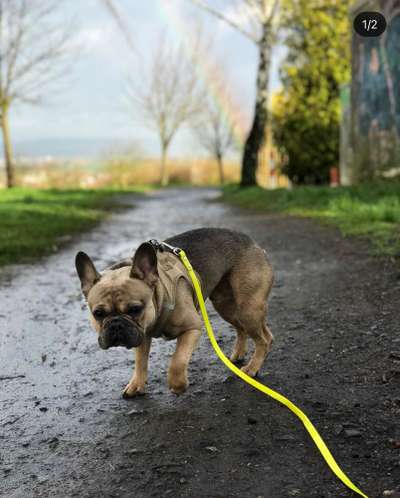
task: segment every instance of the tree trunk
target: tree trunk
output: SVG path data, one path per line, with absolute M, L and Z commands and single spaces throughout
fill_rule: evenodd
M 217 159 L 219 174 L 220 184 L 223 185 L 225 181 L 224 176 L 224 170 L 223 159 L 221 154 L 219 154 L 217 155 Z
M 3 139 L 4 151 L 4 156 L 6 176 L 6 184 L 7 188 L 11 188 L 15 186 L 15 180 L 12 148 L 10 136 L 9 125 L 9 106 L 4 104 L 1 108 L 1 126 Z
M 256 101 L 252 126 L 245 144 L 242 161 L 241 182 L 241 186 L 249 186 L 256 185 L 256 174 L 258 163 L 259 152 L 265 140 L 265 133 L 268 117 L 268 92 L 269 78 L 270 60 L 272 44 L 271 27 L 268 23 L 263 26 L 263 33 L 259 45 L 259 59 L 257 79 Z
M 161 160 L 161 175 L 160 182 L 162 186 L 167 186 L 169 182 L 169 175 L 167 161 L 167 152 L 168 146 L 166 145 L 162 145 Z

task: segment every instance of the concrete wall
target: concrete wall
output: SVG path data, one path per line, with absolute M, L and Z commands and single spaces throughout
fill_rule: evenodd
M 361 11 L 379 11 L 385 15 L 388 25 L 384 34 L 376 38 L 363 38 L 353 32 L 352 47 L 352 77 L 349 98 L 345 97 L 345 87 L 343 91 L 343 111 L 341 173 L 343 183 L 352 183 L 384 176 L 391 176 L 400 171 L 400 0 L 366 0 L 357 2 L 351 13 L 352 19 Z

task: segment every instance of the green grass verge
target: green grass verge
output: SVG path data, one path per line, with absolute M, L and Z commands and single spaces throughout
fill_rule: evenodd
M 60 244 L 67 236 L 75 234 L 91 227 L 105 217 L 112 208 L 123 207 L 123 195 L 127 191 L 109 190 L 40 190 L 24 188 L 17 188 L 8 190 L 0 190 L 0 265 L 29 261 L 40 256 L 55 252 Z M 129 191 L 136 192 L 142 191 L 146 188 Z
M 265 190 L 259 187 L 252 187 L 242 189 L 235 185 L 226 186 L 223 191 L 222 200 L 244 207 L 266 212 L 277 212 L 300 216 L 316 218 L 321 221 L 330 223 L 338 226 L 344 235 L 353 235 L 366 237 L 372 242 L 375 253 L 400 257 L 400 182 L 393 181 L 348 187 L 331 188 L 327 187 L 298 187 L 291 190 L 282 189 L 272 190 Z

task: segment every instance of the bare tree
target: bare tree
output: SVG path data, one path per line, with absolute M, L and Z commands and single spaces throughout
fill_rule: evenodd
M 140 82 L 131 78 L 129 82 L 128 95 L 135 107 L 139 109 L 144 119 L 145 124 L 157 131 L 159 137 L 161 150 L 161 166 L 160 183 L 165 186 L 169 181 L 169 174 L 167 164 L 167 154 L 172 141 L 179 129 L 186 123 L 193 119 L 196 114 L 201 110 L 204 93 L 194 68 L 193 60 L 187 57 L 182 46 L 175 48 L 163 37 L 148 66 L 140 76 Z M 198 42 L 193 50 L 193 54 L 198 54 L 199 49 Z
M 13 187 L 15 183 L 13 156 L 9 124 L 9 112 L 12 105 L 18 102 L 23 103 L 36 104 L 40 103 L 44 93 L 50 83 L 63 75 L 61 68 L 65 60 L 67 43 L 70 38 L 70 31 L 55 22 L 55 16 L 62 2 L 55 0 L 0 0 L 0 123 L 3 139 L 7 187 Z
M 259 53 L 256 100 L 252 125 L 245 144 L 242 161 L 241 186 L 256 185 L 256 172 L 258 164 L 258 156 L 265 139 L 265 131 L 268 119 L 268 91 L 271 56 L 272 48 L 275 42 L 277 31 L 277 21 L 279 6 L 279 0 L 232 0 L 230 8 L 231 15 L 211 6 L 212 1 L 204 0 L 189 0 L 193 3 L 238 31 L 257 46 Z
M 122 34 L 126 42 L 131 50 L 138 55 L 140 55 L 136 48 L 132 37 L 131 32 L 126 22 L 126 18 L 121 14 L 119 7 L 119 3 L 112 0 L 100 0 L 100 4 L 104 7 L 114 20 L 119 30 Z
M 229 150 L 233 149 L 234 143 L 234 132 L 235 124 L 228 121 L 215 101 L 210 98 L 202 110 L 201 119 L 196 119 L 191 126 L 192 132 L 197 142 L 209 153 L 214 157 L 217 162 L 219 174 L 220 183 L 224 185 L 224 158 Z

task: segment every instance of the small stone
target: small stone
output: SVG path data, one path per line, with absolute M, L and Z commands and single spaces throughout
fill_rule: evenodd
M 207 450 L 212 453 L 214 453 L 218 451 L 218 449 L 214 446 L 207 446 L 206 449 Z
M 41 407 L 38 409 L 42 412 L 47 412 L 48 410 L 48 408 L 46 407 Z
M 180 478 L 179 481 L 181 484 L 185 484 L 187 482 L 185 478 Z
M 294 441 L 294 436 L 287 434 L 288 435 L 284 435 L 276 437 L 276 441 Z
M 399 449 L 400 449 L 400 440 L 390 439 L 389 438 L 389 442 L 394 448 Z
M 333 432 L 336 436 L 340 435 L 343 430 L 343 426 L 338 424 L 334 426 Z
M 312 403 L 312 406 L 318 411 L 324 412 L 327 409 L 325 404 L 324 403 L 319 401 L 316 401 Z
M 143 410 L 134 409 L 130 410 L 127 414 L 127 415 L 132 416 L 140 415 L 145 414 L 145 411 Z
M 58 446 L 59 442 L 59 438 L 58 437 L 54 437 L 50 439 L 49 438 L 48 443 L 50 448 L 54 449 Z
M 355 429 L 349 428 L 351 429 L 345 429 L 344 434 L 345 432 L 345 436 L 349 438 L 354 437 L 361 437 L 362 434 L 360 430 L 356 429 Z

